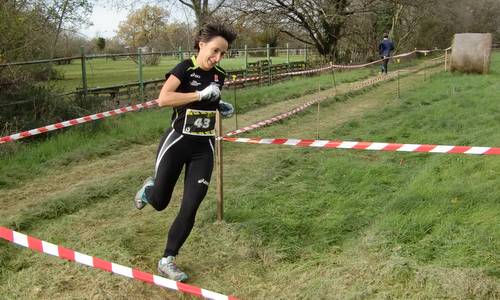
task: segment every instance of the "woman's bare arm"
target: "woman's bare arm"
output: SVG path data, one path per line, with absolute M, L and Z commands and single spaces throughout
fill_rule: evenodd
M 181 82 L 176 76 L 170 75 L 160 91 L 159 100 L 159 106 L 175 107 L 190 103 L 195 102 L 199 100 L 199 94 L 196 92 L 187 93 L 183 93 L 175 92 L 179 86 Z

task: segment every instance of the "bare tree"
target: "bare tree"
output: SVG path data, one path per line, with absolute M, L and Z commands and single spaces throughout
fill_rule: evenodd
M 247 0 L 244 5 L 237 8 L 241 11 L 247 11 L 260 18 L 270 20 L 274 23 L 279 24 L 280 31 L 301 42 L 315 47 L 320 54 L 326 57 L 334 57 L 336 47 L 339 40 L 345 35 L 345 25 L 350 18 L 373 11 L 376 0 L 309 0 L 305 1 L 283 0 Z
M 47 19 L 57 24 L 54 34 L 53 46 L 50 52 L 50 58 L 53 58 L 54 56 L 61 33 L 65 25 L 69 27 L 74 26 L 78 23 L 85 23 L 85 18 L 92 10 L 92 4 L 90 0 L 38 0 L 45 4 L 47 11 Z
M 162 6 L 168 9 L 167 6 L 177 3 L 190 9 L 194 13 L 196 25 L 198 27 L 212 19 L 216 13 L 228 3 L 233 0 L 217 0 L 213 1 L 207 0 L 142 0 L 102 0 L 110 3 L 114 6 L 121 8 L 130 8 L 128 7 L 147 5 L 145 4 Z M 184 21 L 189 22 L 189 19 Z
M 198 27 L 205 23 L 209 21 L 213 16 L 224 4 L 227 0 L 218 0 L 213 4 L 209 6 L 209 0 L 194 0 L 188 1 L 182 0 L 178 0 L 179 2 L 193 10 L 195 14 Z

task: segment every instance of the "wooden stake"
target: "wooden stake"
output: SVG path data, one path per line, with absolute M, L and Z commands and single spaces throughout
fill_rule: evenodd
M 318 100 L 317 105 L 317 130 L 316 139 L 319 139 L 320 122 L 320 103 Z M 321 92 L 321 88 L 319 84 L 318 87 L 318 91 Z
M 397 73 L 397 96 L 399 100 L 400 98 L 400 70 L 398 70 Z
M 486 59 L 486 57 L 483 53 L 483 68 L 481 73 L 484 74 L 485 74 Z
M 320 138 L 319 134 L 320 126 L 320 103 L 318 100 L 317 105 L 317 132 L 316 139 L 319 139 Z
M 337 89 L 337 87 L 335 75 L 335 68 L 333 66 L 333 62 L 331 62 L 332 70 L 332 75 L 335 91 L 337 97 L 338 92 Z
M 222 131 L 221 116 L 218 110 L 216 113 L 216 175 L 217 179 L 216 192 L 217 205 L 216 212 L 218 221 L 223 221 L 223 173 L 222 150 L 222 141 L 221 137 Z
M 445 50 L 445 57 L 444 70 L 446 73 L 447 69 L 448 53 L 448 50 Z

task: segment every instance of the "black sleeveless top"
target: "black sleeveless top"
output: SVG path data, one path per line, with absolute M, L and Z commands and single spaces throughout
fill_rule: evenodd
M 199 138 L 208 138 L 214 136 L 215 120 L 215 112 L 219 106 L 219 101 L 210 102 L 205 100 L 191 103 L 182 106 L 174 107 L 172 117 L 172 126 L 176 132 L 187 136 L 191 136 Z M 207 71 L 201 69 L 198 65 L 194 56 L 190 59 L 187 59 L 181 62 L 165 75 L 166 79 L 171 75 L 177 77 L 181 82 L 176 92 L 188 93 L 202 90 L 214 82 L 221 90 L 223 86 L 226 73 L 221 67 L 216 66 Z

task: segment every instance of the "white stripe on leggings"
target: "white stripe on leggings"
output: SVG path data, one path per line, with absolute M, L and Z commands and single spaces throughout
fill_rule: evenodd
M 211 139 L 208 139 L 210 146 L 214 155 L 215 152 L 214 147 L 211 141 Z
M 173 134 L 175 130 L 173 128 L 172 131 L 167 137 L 165 140 L 164 144 L 163 144 L 159 154 L 156 161 L 155 168 L 155 176 L 156 178 L 157 171 L 160 163 L 163 157 L 168 150 L 170 148 L 184 136 L 182 135 L 181 135 L 175 140 L 170 144 L 168 144 L 169 139 L 172 134 Z

